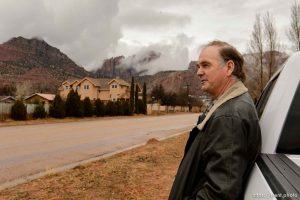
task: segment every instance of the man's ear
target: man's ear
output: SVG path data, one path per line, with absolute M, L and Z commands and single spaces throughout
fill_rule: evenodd
M 230 61 L 227 61 L 227 69 L 226 74 L 227 76 L 231 76 L 234 70 L 235 66 L 234 62 L 232 60 L 228 60 Z

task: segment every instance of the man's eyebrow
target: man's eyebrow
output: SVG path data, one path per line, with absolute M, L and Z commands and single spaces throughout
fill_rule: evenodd
M 198 66 L 210 64 L 209 63 L 208 61 L 202 61 L 197 64 Z

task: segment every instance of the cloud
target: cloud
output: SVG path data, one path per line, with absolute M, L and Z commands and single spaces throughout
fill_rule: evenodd
M 42 38 L 51 45 L 56 47 L 66 54 L 77 63 L 84 66 L 87 69 L 99 64 L 117 44 L 122 35 L 120 25 L 117 16 L 119 12 L 118 7 L 119 0 L 91 0 L 87 1 L 77 0 L 50 0 L 20 0 L 16 1 L 6 0 L 0 0 L 1 11 L 0 16 L 0 41 L 4 42 L 13 37 L 22 36 L 29 38 L 37 36 Z
M 181 15 L 169 12 L 154 10 L 152 10 L 144 8 L 136 8 L 138 9 L 131 10 L 127 12 L 122 14 L 120 17 L 122 24 L 130 28 L 137 28 L 135 29 L 144 28 L 150 29 L 153 28 L 166 28 L 172 26 L 178 27 L 182 27 L 190 23 L 190 17 L 186 15 Z
M 180 34 L 172 38 L 168 38 L 168 40 L 161 41 L 157 43 L 142 47 L 136 52 L 133 54 L 136 56 L 126 57 L 120 67 L 132 67 L 139 71 L 147 71 L 147 74 L 153 74 L 160 71 L 167 70 L 183 70 L 187 69 L 189 62 L 189 50 L 188 48 L 189 44 L 193 42 L 194 38 L 186 36 L 185 34 Z M 154 52 L 160 56 L 148 63 L 141 63 L 140 61 L 144 59 Z
M 161 66 L 168 62 L 171 68 L 177 65 L 171 61 L 176 60 L 175 55 L 185 60 L 184 55 L 189 54 L 191 59 L 196 59 L 198 52 L 198 45 L 214 39 L 220 39 L 231 42 L 240 49 L 244 49 L 247 45 L 252 29 L 256 13 L 269 11 L 274 14 L 281 42 L 288 44 L 285 32 L 289 25 L 290 7 L 294 0 L 262 0 L 258 2 L 234 0 L 215 1 L 207 0 L 166 0 L 162 1 L 144 0 L 28 0 L 0 0 L 1 9 L 0 16 L 0 44 L 13 37 L 22 36 L 27 38 L 38 37 L 42 38 L 51 45 L 58 48 L 77 63 L 89 70 L 100 65 L 103 60 L 111 56 L 125 55 L 129 56 L 136 53 L 144 48 L 148 49 L 151 47 L 163 53 L 160 60 L 167 59 L 163 62 L 156 65 Z M 193 43 L 178 45 L 180 38 L 176 38 L 182 33 L 187 37 L 194 36 Z

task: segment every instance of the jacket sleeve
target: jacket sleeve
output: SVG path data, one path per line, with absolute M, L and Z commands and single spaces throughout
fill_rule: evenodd
M 207 163 L 204 167 L 204 173 L 206 177 L 205 182 L 198 186 L 193 197 L 186 199 L 194 199 L 198 200 L 202 199 L 209 200 L 207 199 L 216 200 L 220 199 L 225 200 L 234 200 L 239 198 L 243 190 L 242 185 L 244 172 L 246 171 L 247 165 L 247 125 L 241 119 L 229 116 L 224 116 L 212 119 L 212 123 L 208 124 L 206 132 L 208 139 L 203 152 L 203 163 Z

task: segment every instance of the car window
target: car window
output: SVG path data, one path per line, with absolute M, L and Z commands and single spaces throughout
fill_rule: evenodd
M 300 154 L 300 124 L 299 126 L 300 120 L 300 81 L 299 81 L 296 92 L 295 93 L 290 107 L 284 124 L 276 151 L 277 153 L 294 154 Z
M 260 118 L 262 114 L 268 100 L 271 93 L 276 82 L 278 78 L 279 74 L 271 80 L 265 88 L 256 105 L 258 116 Z

